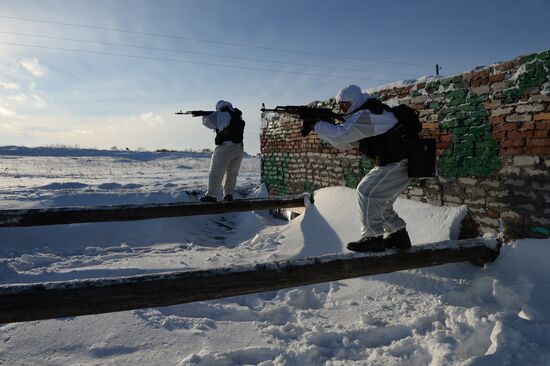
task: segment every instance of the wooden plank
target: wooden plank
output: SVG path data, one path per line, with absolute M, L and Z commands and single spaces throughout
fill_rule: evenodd
M 307 196 L 299 195 L 295 196 L 224 201 L 210 203 L 194 202 L 136 205 L 99 206 L 85 207 L 73 207 L 18 210 L 0 210 L 0 227 L 33 226 L 91 222 L 126 221 L 168 217 L 213 214 L 242 211 L 263 210 L 278 208 L 304 207 Z
M 111 312 L 150 307 L 157 307 L 234 296 L 362 276 L 386 273 L 403 270 L 471 260 L 486 262 L 495 259 L 499 252 L 500 245 L 497 241 L 478 238 L 416 246 L 405 251 L 394 250 L 381 253 L 351 253 L 217 269 L 136 276 L 129 277 L 34 284 L 0 286 L 0 323 L 15 322 Z

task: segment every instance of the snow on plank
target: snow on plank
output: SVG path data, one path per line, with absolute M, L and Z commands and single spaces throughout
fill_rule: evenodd
M 165 306 L 227 297 L 358 277 L 464 261 L 472 261 L 478 264 L 494 260 L 499 254 L 500 242 L 495 239 L 476 238 L 422 245 L 403 251 L 392 250 L 381 253 L 349 253 L 206 270 L 164 273 L 126 277 L 0 286 L 0 323 L 16 322 L 112 312 L 151 307 Z
M 293 196 L 237 200 L 231 201 L 223 201 L 210 203 L 194 202 L 136 205 L 127 205 L 80 207 L 72 207 L 37 209 L 5 210 L 0 210 L 0 227 L 31 226 L 66 224 L 92 222 L 127 221 L 169 217 L 213 214 L 242 211 L 262 210 L 280 208 L 287 208 L 304 207 L 307 196 L 301 195 Z

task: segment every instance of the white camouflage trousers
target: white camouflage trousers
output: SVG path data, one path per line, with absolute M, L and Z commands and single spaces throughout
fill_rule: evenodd
M 383 235 L 385 233 L 392 233 L 406 226 L 406 224 L 397 214 L 393 209 L 393 204 L 399 195 L 406 189 L 409 184 L 410 180 L 408 176 L 408 160 L 405 159 L 398 162 L 375 167 L 362 179 L 357 188 L 361 222 L 361 237 L 374 237 Z
M 211 161 L 207 193 L 206 194 L 207 196 L 219 198 L 222 192 L 222 179 L 224 195 L 233 194 L 243 155 L 243 145 L 240 143 L 234 143 L 230 141 L 226 141 L 221 145 L 217 145 L 214 150 Z

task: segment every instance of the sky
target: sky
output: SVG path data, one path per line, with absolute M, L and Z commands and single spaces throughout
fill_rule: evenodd
M 550 49 L 550 30 L 547 25 L 550 2 L 542 0 L 454 1 L 350 1 L 244 0 L 156 1 L 2 0 L 0 4 L 0 134 L 0 145 L 42 146 L 59 145 L 102 148 L 159 149 L 200 149 L 214 147 L 214 133 L 203 126 L 199 118 L 175 115 L 178 110 L 212 109 L 219 99 L 227 100 L 242 110 L 246 122 L 245 149 L 251 155 L 259 152 L 260 112 L 261 102 L 270 108 L 279 105 L 300 105 L 333 97 L 342 86 L 354 83 L 365 89 L 435 74 L 435 64 L 441 65 L 441 75 L 448 76 L 526 54 Z

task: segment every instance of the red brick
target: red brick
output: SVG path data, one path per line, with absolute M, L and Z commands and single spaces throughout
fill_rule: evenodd
M 514 62 L 510 61 L 509 62 L 505 62 L 501 64 L 495 66 L 495 69 L 502 72 L 511 70 L 515 67 Z
M 423 123 L 422 125 L 422 129 L 437 129 L 439 128 L 439 124 L 437 123 Z
M 513 123 L 505 123 L 493 127 L 493 134 L 494 132 L 509 131 L 513 131 L 518 129 L 517 126 L 517 124 Z
M 524 138 L 516 138 L 512 139 L 508 138 L 501 142 L 501 146 L 505 148 L 510 147 L 520 147 L 525 146 L 525 142 L 526 142 Z
M 483 69 L 481 70 L 472 72 L 472 77 L 475 79 L 483 78 L 487 78 L 488 80 L 488 75 L 489 77 L 491 71 L 488 69 Z
M 441 134 L 441 132 L 438 127 L 438 129 L 434 130 L 430 130 L 422 131 L 420 135 L 421 135 L 422 138 L 433 138 L 438 139 Z
M 492 83 L 501 81 L 505 80 L 505 74 L 494 74 L 489 76 L 489 82 Z
M 403 87 L 395 88 L 395 92 L 401 97 L 406 96 L 410 94 L 410 90 L 412 89 L 412 86 L 407 86 Z
M 468 73 L 463 73 L 462 76 L 464 81 L 466 82 L 470 81 L 473 77 L 473 72 L 466 72 Z
M 500 151 L 500 155 L 510 155 L 514 156 L 517 155 L 521 155 L 525 154 L 526 150 L 524 147 L 512 147 L 510 148 L 502 148 Z
M 544 138 L 533 138 L 528 140 L 528 146 L 543 147 L 550 147 L 550 139 Z
M 550 147 L 546 146 L 544 147 L 531 147 L 527 148 L 527 153 L 535 155 L 550 155 Z
M 535 127 L 536 129 L 540 129 L 542 130 L 546 129 L 550 129 L 550 121 L 542 121 L 540 122 L 536 122 Z
M 550 130 L 535 130 L 534 133 L 534 137 L 537 138 L 546 138 L 550 137 Z
M 534 115 L 533 120 L 537 121 L 544 120 L 550 120 L 550 112 L 545 112 L 541 113 L 538 113 Z
M 442 142 L 449 142 L 449 144 L 452 140 L 452 135 L 448 134 L 443 134 L 445 135 L 441 135 L 439 139 Z
M 503 140 L 505 139 L 507 135 L 507 131 L 502 131 L 498 132 L 493 132 L 493 136 L 495 140 Z
M 472 87 L 476 87 L 488 84 L 489 82 L 489 77 L 482 77 L 484 78 L 480 78 L 472 80 L 470 84 Z
M 520 128 L 522 130 L 534 130 L 535 128 L 535 124 L 532 122 L 521 123 Z
M 502 123 L 506 122 L 505 121 L 505 115 L 499 115 L 497 116 L 491 116 L 489 117 L 489 121 L 491 125 Z
M 510 138 L 514 139 L 515 138 L 529 138 L 533 137 L 534 133 L 534 131 L 532 130 L 529 130 L 525 131 L 508 131 L 507 133 L 507 137 Z

